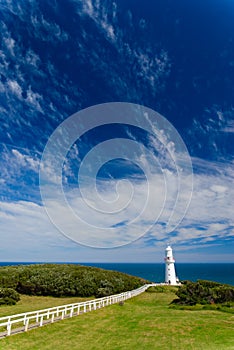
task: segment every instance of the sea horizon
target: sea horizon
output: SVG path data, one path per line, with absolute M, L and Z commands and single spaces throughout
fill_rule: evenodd
M 133 262 L 88 262 L 51 262 L 45 261 L 37 262 L 29 261 L 25 262 L 15 261 L 8 261 L 0 262 L 0 266 L 24 265 L 49 263 L 50 264 L 73 264 L 96 267 L 105 269 L 118 271 L 143 278 L 152 282 L 157 282 L 159 283 L 164 282 L 165 264 L 163 263 L 149 263 L 145 262 L 141 263 Z M 207 263 L 203 262 L 199 263 L 181 263 L 175 263 L 176 273 L 180 281 L 188 280 L 195 281 L 200 279 L 203 280 L 209 280 L 227 284 L 234 285 L 234 263 L 223 262 L 221 263 Z

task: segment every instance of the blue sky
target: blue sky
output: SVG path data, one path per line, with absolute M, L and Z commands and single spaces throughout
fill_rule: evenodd
M 1 239 L 0 252 L 2 261 L 78 261 L 162 262 L 166 243 L 171 243 L 176 252 L 177 262 L 233 262 L 233 250 L 234 146 L 234 6 L 232 1 L 138 1 L 124 1 L 70 0 L 66 1 L 2 0 L 0 4 L 0 119 L 0 215 Z M 52 187 L 58 180 L 54 166 L 40 162 L 47 143 L 51 136 L 71 115 L 91 106 L 113 102 L 131 103 L 145 106 L 165 117 L 165 124 L 159 128 L 153 123 L 149 124 L 153 132 L 121 123 L 121 109 L 114 124 L 96 127 L 71 144 L 63 163 L 60 179 L 70 208 L 85 221 L 101 229 L 96 233 L 74 223 L 60 202 L 53 202 L 56 215 L 55 221 L 61 221 L 70 233 L 62 234 L 47 215 L 40 190 L 39 171 L 46 176 Z M 114 151 L 106 164 L 101 164 L 96 183 L 99 194 L 117 211 L 122 208 L 114 219 L 112 214 L 100 216 L 99 210 L 90 211 L 91 202 L 98 204 L 99 199 L 84 179 L 90 175 L 90 167 L 83 168 L 83 180 L 78 177 L 79 170 L 92 148 L 99 156 L 87 163 L 91 168 L 108 157 L 108 150 Z M 190 197 L 191 181 L 188 172 L 176 172 L 173 159 L 179 162 L 177 131 L 181 137 L 191 158 L 193 170 L 193 195 L 187 212 L 185 208 Z M 182 174 L 182 197 L 175 210 L 177 224 L 172 232 L 165 230 L 178 186 L 178 173 Z M 68 134 L 83 128 L 78 115 L 76 127 L 70 126 Z M 143 211 L 145 216 L 132 227 L 129 223 Z M 165 180 L 167 195 L 163 215 L 156 220 L 165 198 Z M 106 233 L 105 228 L 116 228 L 116 237 Z M 87 207 L 82 200 L 82 187 L 89 202 Z M 150 201 L 146 211 L 144 206 L 149 194 Z M 124 140 L 115 145 L 113 140 L 118 138 Z M 140 125 L 137 116 L 133 124 Z M 96 248 L 106 244 L 108 249 Z M 165 140 L 160 132 L 164 128 Z M 169 133 L 170 124 L 174 131 Z M 129 242 L 126 246 L 115 247 Z M 85 243 L 96 247 L 87 247 Z M 183 148 L 183 155 L 188 156 Z

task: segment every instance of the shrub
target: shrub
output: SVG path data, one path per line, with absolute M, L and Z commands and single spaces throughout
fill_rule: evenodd
M 14 289 L 10 288 L 0 288 L 0 305 L 15 305 L 20 299 L 20 295 Z
M 99 297 L 103 297 L 108 296 L 115 293 L 114 292 L 113 293 L 114 287 L 113 285 L 110 281 L 106 280 L 102 281 L 101 280 L 100 286 L 97 290 L 97 291 L 95 296 L 99 298 Z
M 215 282 L 198 280 L 197 282 L 193 282 L 187 281 L 180 287 L 176 293 L 179 299 L 172 300 L 176 304 L 187 305 L 191 305 L 200 304 L 204 305 L 209 304 L 220 304 L 234 301 L 234 286 L 225 285 Z
M 36 264 L 32 265 L 10 266 L 0 268 L 0 287 L 13 287 L 18 292 L 22 294 L 33 295 L 54 296 L 58 297 L 67 296 L 79 296 L 83 297 L 94 296 L 104 296 L 119 293 L 137 288 L 149 282 L 146 280 L 115 271 L 111 271 L 93 267 L 83 266 L 72 264 Z

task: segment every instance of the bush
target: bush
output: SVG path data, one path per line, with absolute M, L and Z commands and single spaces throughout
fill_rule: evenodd
M 53 296 L 59 297 L 66 296 L 79 296 L 83 297 L 94 296 L 100 297 L 112 294 L 116 294 L 137 288 L 149 282 L 140 278 L 115 271 L 111 271 L 93 267 L 84 266 L 69 264 L 36 264 L 32 265 L 0 267 L 0 287 L 13 288 L 18 292 L 22 294 L 32 295 Z
M 220 283 L 209 281 L 205 281 L 199 280 L 196 282 L 185 281 L 183 285 L 180 287 L 176 293 L 179 299 L 175 299 L 172 303 L 176 304 L 185 305 L 194 305 L 199 304 L 203 305 L 210 304 L 220 304 L 234 301 L 234 287 L 229 285 L 224 285 Z
M 14 289 L 10 288 L 0 288 L 0 305 L 15 305 L 20 299 L 20 295 Z
M 113 284 L 109 281 L 107 280 L 103 280 L 105 281 L 101 281 L 100 287 L 98 289 L 95 296 L 98 297 L 96 298 L 108 296 L 114 294 L 114 288 Z

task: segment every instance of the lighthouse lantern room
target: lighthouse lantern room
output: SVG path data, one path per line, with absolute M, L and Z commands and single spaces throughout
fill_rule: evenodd
M 179 283 L 179 281 L 177 277 L 176 276 L 175 267 L 174 265 L 175 261 L 173 256 L 172 249 L 170 245 L 168 245 L 165 251 L 165 283 L 172 285 L 178 285 Z

